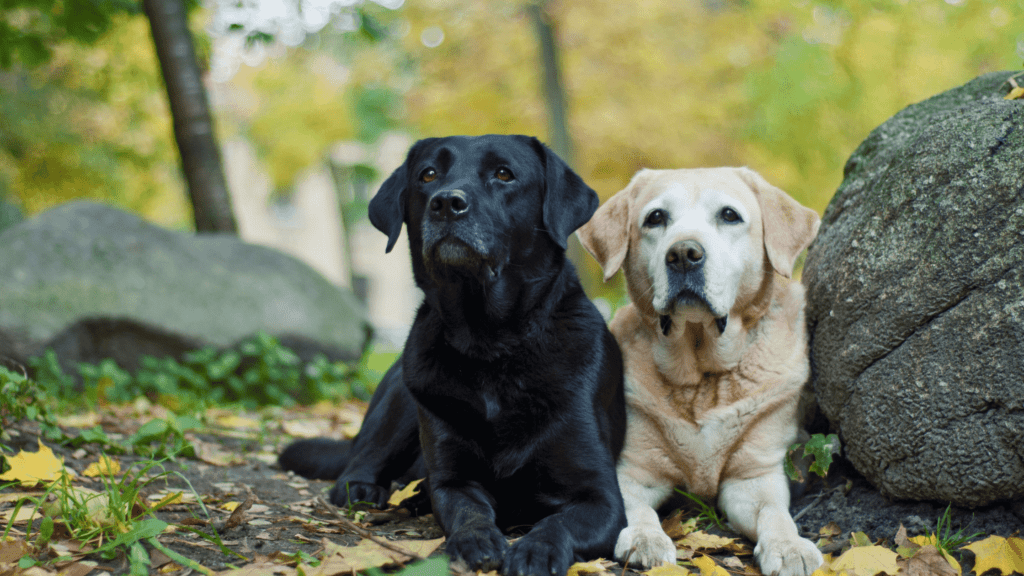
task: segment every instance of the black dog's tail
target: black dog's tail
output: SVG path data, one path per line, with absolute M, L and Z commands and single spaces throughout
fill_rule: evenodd
M 300 439 L 286 447 L 279 456 L 278 462 L 282 469 L 290 471 L 309 479 L 336 480 L 344 470 L 349 460 L 349 453 L 352 443 L 351 439 L 342 441 L 325 438 Z

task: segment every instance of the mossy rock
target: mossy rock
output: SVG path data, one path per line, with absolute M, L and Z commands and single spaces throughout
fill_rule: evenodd
M 232 235 L 197 235 L 166 230 L 116 208 L 92 202 L 79 201 L 65 204 L 8 228 L 0 234 L 0 354 L 21 362 L 51 346 L 62 351 L 66 362 L 95 361 L 97 356 L 115 355 L 129 369 L 139 354 L 177 356 L 182 350 L 203 346 L 227 347 L 261 331 L 303 348 L 302 352 L 321 352 L 333 359 L 358 359 L 371 332 L 364 308 L 351 293 L 331 284 L 305 263 L 270 248 L 249 244 Z
M 1005 100 L 1012 71 L 986 75 L 903 110 L 872 132 L 847 161 L 844 180 L 825 212 L 818 238 L 810 249 L 802 278 L 807 288 L 813 383 L 819 406 L 844 441 L 847 457 L 865 477 L 889 496 L 902 499 L 933 500 L 971 506 L 1024 498 L 1024 100 Z

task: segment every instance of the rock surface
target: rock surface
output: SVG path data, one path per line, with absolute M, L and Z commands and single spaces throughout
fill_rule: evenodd
M 20 362 L 53 346 L 66 367 L 80 361 L 94 362 L 103 357 L 113 357 L 130 370 L 140 354 L 173 356 L 204 345 L 231 346 L 261 330 L 280 338 L 284 344 L 298 347 L 301 355 L 322 352 L 332 359 L 358 358 L 371 331 L 362 306 L 352 294 L 332 285 L 304 263 L 275 250 L 245 243 L 230 235 L 195 235 L 166 230 L 113 207 L 89 202 L 67 203 L 0 232 L 0 355 Z
M 887 496 L 903 499 L 933 500 L 969 506 L 1024 498 L 1024 100 L 1004 100 L 1011 72 L 993 73 L 905 109 L 873 131 L 847 161 L 844 180 L 825 213 L 818 238 L 810 249 L 802 278 L 808 289 L 808 321 L 811 332 L 812 380 L 821 410 L 841 435 L 850 462 Z

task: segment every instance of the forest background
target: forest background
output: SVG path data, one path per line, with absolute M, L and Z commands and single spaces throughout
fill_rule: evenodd
M 560 139 L 543 76 L 545 59 L 559 64 L 568 140 L 555 146 L 604 200 L 622 188 L 637 169 L 747 164 L 820 213 L 841 181 L 845 159 L 873 128 L 907 105 L 991 71 L 1018 68 L 1024 56 L 1024 0 L 634 0 L 551 0 L 543 4 L 502 1 L 411 0 L 404 2 L 322 2 L 333 25 L 290 35 L 224 25 L 224 12 L 247 3 L 210 0 L 191 11 L 191 23 L 212 95 L 218 140 L 241 136 L 253 144 L 280 194 L 288 194 L 300 172 L 323 161 L 337 141 L 376 142 L 387 131 L 400 130 L 416 137 L 453 134 L 526 133 L 550 141 Z M 90 198 L 118 204 L 166 227 L 190 229 L 191 212 L 173 138 L 170 114 L 147 21 L 129 0 L 106 0 L 95 4 L 114 7 L 109 21 L 91 37 L 57 39 L 35 60 L 23 53 L 0 68 L 0 225 L 75 198 Z M 45 13 L 53 0 L 19 0 L 4 18 L 21 26 Z M 554 34 L 554 54 L 542 52 L 537 15 Z

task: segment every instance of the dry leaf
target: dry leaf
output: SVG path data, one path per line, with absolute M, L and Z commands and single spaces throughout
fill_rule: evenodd
M 906 572 L 908 576 L 955 576 L 960 574 L 960 568 L 958 564 L 955 568 L 935 546 L 928 545 L 919 549 L 911 558 L 906 561 Z
M 692 573 L 690 571 L 683 567 L 673 564 L 664 564 L 641 573 L 645 576 L 687 576 Z
M 599 560 L 574 563 L 569 569 L 566 576 L 582 576 L 593 575 L 604 576 L 612 574 L 607 569 L 606 562 Z
M 697 550 L 717 551 L 731 547 L 734 543 L 736 539 L 714 535 L 701 530 L 687 535 L 677 544 L 680 546 Z
M 394 564 L 403 564 L 411 560 L 408 556 L 386 549 L 370 540 L 361 540 L 357 546 L 342 546 L 325 540 L 324 558 L 318 567 L 300 566 L 307 576 L 334 576 L 342 574 L 349 574 L 353 571 L 360 572 L 371 568 Z M 416 540 L 390 541 L 390 543 L 423 557 L 429 556 L 443 541 L 443 537 L 432 540 Z
M 842 531 L 838 524 L 834 522 L 829 522 L 828 524 L 822 527 L 819 531 L 819 536 L 824 537 L 829 537 L 829 538 L 840 535 Z
M 39 439 L 38 443 L 39 449 L 36 453 L 21 451 L 15 456 L 7 457 L 7 461 L 11 468 L 5 473 L 0 475 L 0 481 L 20 481 L 23 487 L 31 487 L 38 483 L 52 482 L 60 478 L 64 470 L 63 458 L 58 459 L 50 448 L 46 446 Z
M 975 554 L 975 565 L 974 570 L 976 574 L 982 574 L 994 568 L 1004 575 L 1016 572 L 1024 575 L 1024 539 L 1014 537 L 1008 538 L 994 535 L 987 538 L 962 547 L 961 549 L 969 550 Z
M 898 556 L 895 552 L 879 546 L 855 546 L 843 554 L 829 565 L 830 569 L 835 572 L 847 572 L 853 576 L 874 576 L 883 572 L 890 575 L 895 575 L 899 568 L 896 561 Z
M 1024 87 L 1014 87 L 1005 97 L 1004 95 L 1004 100 L 1012 100 L 1022 98 L 1024 98 Z
M 721 558 L 720 560 L 724 567 L 740 570 L 744 569 L 744 563 L 738 558 L 734 556 L 728 556 L 730 557 Z
M 729 573 L 725 569 L 720 566 L 718 566 L 712 558 L 708 556 L 700 556 L 692 560 L 692 562 L 700 571 L 701 576 L 729 576 Z
M 419 493 L 419 486 L 424 479 L 416 479 L 406 485 L 403 489 L 399 490 L 392 494 L 388 501 L 388 504 L 393 507 L 397 507 L 404 501 Z
M 100 417 L 98 413 L 93 412 L 83 414 L 67 415 L 55 415 L 57 422 L 61 427 L 80 428 L 90 428 L 100 423 Z
M 119 462 L 105 455 L 101 455 L 97 462 L 92 463 L 83 471 L 82 475 L 86 477 L 98 477 L 102 476 L 109 477 L 115 476 L 121 472 L 121 467 Z

